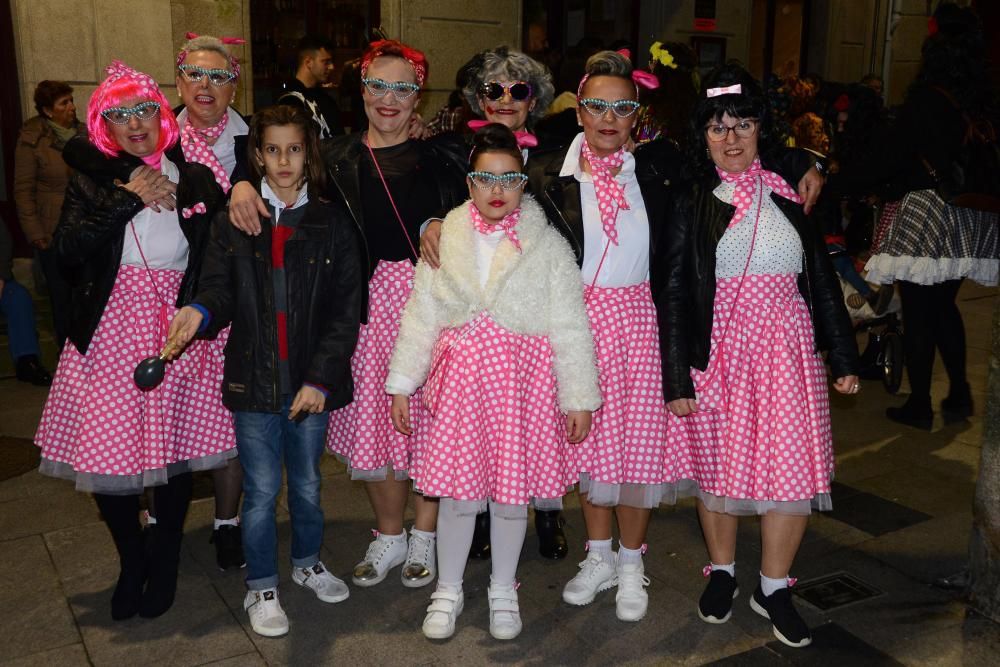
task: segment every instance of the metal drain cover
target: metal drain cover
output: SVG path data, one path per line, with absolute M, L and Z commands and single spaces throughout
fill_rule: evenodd
M 884 594 L 884 592 L 862 581 L 849 573 L 841 571 L 817 578 L 802 582 L 798 582 L 792 590 L 794 594 L 814 607 L 822 611 L 830 611 Z

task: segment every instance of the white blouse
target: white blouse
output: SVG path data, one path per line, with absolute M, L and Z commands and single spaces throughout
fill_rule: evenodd
M 236 164 L 235 143 L 235 137 L 248 134 L 249 127 L 239 114 L 230 107 L 227 111 L 228 121 L 226 128 L 216 141 L 211 147 L 212 151 L 223 167 L 228 175 L 232 176 Z M 177 116 L 178 125 L 183 128 L 188 116 L 188 111 L 185 107 Z
M 474 235 L 475 241 L 475 246 L 476 260 L 481 288 L 485 288 L 489 277 L 493 259 L 500 242 L 506 237 L 506 233 L 503 229 L 497 228 L 486 235 L 477 231 Z
M 142 267 L 147 266 L 151 269 L 168 269 L 184 271 L 186 269 L 189 249 L 188 242 L 181 229 L 178 217 L 179 212 L 162 209 L 158 213 L 145 206 L 126 226 L 121 264 Z M 172 182 L 176 184 L 179 179 L 178 167 L 164 156 L 161 160 L 161 172 Z
M 604 231 L 592 178 L 580 167 L 580 157 L 585 134 L 579 133 L 570 146 L 559 176 L 574 176 L 580 184 L 581 206 L 584 228 L 584 256 L 582 271 L 585 285 L 595 284 L 600 287 L 624 287 L 643 283 L 649 279 L 649 252 L 650 242 L 648 218 L 635 172 L 635 160 L 631 153 L 626 152 L 620 172 L 615 181 L 624 186 L 625 196 L 631 208 L 619 210 L 617 217 L 618 245 L 610 244 L 602 266 L 601 261 L 608 239 Z M 594 279 L 600 265 L 600 272 L 595 283 Z
M 791 223 L 771 198 L 772 189 L 765 184 L 757 191 L 746 215 L 734 226 L 727 229 L 720 240 L 716 252 L 716 278 L 742 277 L 750 251 L 757 208 L 763 193 L 763 203 L 761 207 L 756 239 L 751 260 L 745 272 L 749 275 L 770 275 L 797 274 L 802 271 L 803 248 L 800 236 Z M 722 182 L 712 193 L 720 200 L 731 205 L 736 186 L 735 183 Z

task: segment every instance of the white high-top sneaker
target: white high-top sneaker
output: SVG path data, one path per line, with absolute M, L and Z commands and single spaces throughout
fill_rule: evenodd
M 436 575 L 436 536 L 429 537 L 416 533 L 414 528 L 410 534 L 408 549 L 405 562 L 401 571 L 401 579 L 404 586 L 415 588 L 425 586 L 431 583 Z
M 580 572 L 565 585 L 563 592 L 563 600 L 570 604 L 580 606 L 590 604 L 594 600 L 597 593 L 614 587 L 618 584 L 616 576 L 615 562 L 606 560 L 601 554 L 595 551 L 590 551 L 584 561 L 579 564 Z
M 352 578 L 353 583 L 359 586 L 366 587 L 373 586 L 383 581 L 391 569 L 403 563 L 407 554 L 407 540 L 404 532 L 403 537 L 390 539 L 383 535 L 376 533 L 376 539 L 370 543 L 365 556 L 363 560 L 355 566 Z

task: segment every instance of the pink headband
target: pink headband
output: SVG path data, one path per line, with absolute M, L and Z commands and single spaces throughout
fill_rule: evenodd
M 219 41 L 226 45 L 242 45 L 246 44 L 246 40 L 238 37 L 218 37 Z M 238 58 L 234 55 L 230 53 L 228 58 L 235 78 L 239 78 L 240 74 L 240 66 Z M 176 64 L 178 66 L 182 64 L 188 54 L 187 50 L 183 49 L 177 53 Z M 185 36 L 187 40 L 191 40 L 201 36 L 193 32 L 187 32 Z
M 638 96 L 640 87 L 651 90 L 659 87 L 659 81 L 656 76 L 643 70 L 634 69 L 631 74 L 630 77 L 636 87 L 636 95 Z M 591 75 L 588 73 L 583 76 L 578 86 L 577 97 L 579 99 L 585 84 Z M 619 50 L 616 52 L 631 61 L 631 54 L 628 48 Z
M 723 95 L 732 94 L 742 94 L 741 84 L 736 84 L 726 87 L 710 88 L 706 90 L 706 97 L 710 98 Z

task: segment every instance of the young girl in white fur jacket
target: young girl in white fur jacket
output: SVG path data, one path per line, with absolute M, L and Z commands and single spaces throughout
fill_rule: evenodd
M 420 261 L 391 361 L 386 391 L 393 395 L 392 418 L 396 429 L 417 439 L 410 471 L 416 490 L 441 500 L 437 527 L 438 583 L 421 630 L 430 639 L 450 638 L 463 607 L 462 581 L 477 514 L 489 504 L 491 514 L 492 574 L 489 590 L 490 632 L 496 639 L 513 639 L 521 630 L 515 576 L 526 528 L 528 503 L 547 510 L 558 507 L 564 492 L 564 449 L 583 440 L 589 432 L 592 412 L 601 406 L 592 338 L 584 305 L 582 278 L 569 245 L 547 222 L 542 209 L 529 197 L 524 197 L 523 158 L 511 131 L 497 123 L 481 129 L 475 138 L 468 181 L 471 201 L 451 211 L 442 228 L 438 271 Z M 414 434 L 409 423 L 409 396 L 423 383 L 423 400 L 434 417 Z

